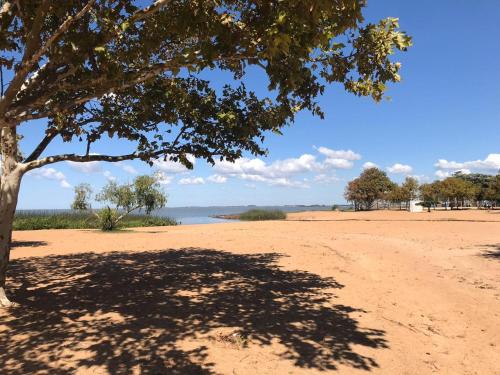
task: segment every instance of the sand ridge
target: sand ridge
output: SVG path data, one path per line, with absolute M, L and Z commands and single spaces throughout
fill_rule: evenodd
M 331 212 L 309 212 L 290 214 L 287 221 L 195 225 L 161 228 L 144 228 L 118 233 L 74 230 L 15 232 L 9 281 L 15 289 L 10 293 L 21 307 L 0 313 L 0 357 L 9 374 L 41 373 L 116 374 L 143 373 L 218 374 L 310 374 L 323 372 L 393 374 L 500 374 L 500 212 L 472 211 L 413 213 L 380 211 L 363 213 Z

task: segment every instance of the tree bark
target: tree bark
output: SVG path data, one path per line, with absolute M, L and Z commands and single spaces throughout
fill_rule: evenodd
M 10 128 L 2 127 L 0 137 L 0 146 L 2 158 L 0 181 L 0 307 L 10 307 L 12 304 L 7 297 L 5 292 L 6 284 L 6 274 L 10 256 L 10 246 L 11 242 L 13 221 L 16 208 L 21 179 L 23 174 L 23 170 L 17 160 L 18 158 L 17 137 L 15 128 Z

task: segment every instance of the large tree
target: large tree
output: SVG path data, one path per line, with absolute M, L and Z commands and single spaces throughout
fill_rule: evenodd
M 388 198 L 396 185 L 390 180 L 385 172 L 377 168 L 370 168 L 363 171 L 359 177 L 349 182 L 344 195 L 347 201 L 353 202 L 356 210 L 371 210 L 375 202 L 379 200 L 384 200 Z
M 348 92 L 381 100 L 388 83 L 399 81 L 400 64 L 389 59 L 395 50 L 404 50 L 411 45 L 411 39 L 399 29 L 397 19 L 389 18 L 374 24 L 365 24 L 362 13 L 366 0 L 285 0 L 281 1 L 241 0 L 158 0 L 150 3 L 128 0 L 3 0 L 0 10 L 1 87 L 0 116 L 2 169 L 0 207 L 0 305 L 10 305 L 4 291 L 13 217 L 22 176 L 30 170 L 61 161 L 85 162 L 139 159 L 150 163 L 157 157 L 170 158 L 191 167 L 188 154 L 212 162 L 217 157 L 233 161 L 245 151 L 258 155 L 266 153 L 261 143 L 268 132 L 279 132 L 284 125 L 292 122 L 296 113 L 304 109 L 322 117 L 316 99 L 327 84 L 338 83 Z M 44 136 L 33 150 L 23 150 L 22 157 L 18 145 L 18 125 L 37 119 L 47 120 L 22 126 L 28 132 L 45 125 Z M 251 67 L 262 71 L 268 78 L 269 98 L 259 97 L 245 87 L 242 80 Z M 136 145 L 123 155 L 96 155 L 92 151 L 95 144 L 105 138 L 126 140 L 125 145 Z M 215 89 L 199 75 L 209 68 L 229 71 L 233 76 L 222 89 Z M 47 155 L 47 146 L 57 138 L 75 145 L 75 153 Z

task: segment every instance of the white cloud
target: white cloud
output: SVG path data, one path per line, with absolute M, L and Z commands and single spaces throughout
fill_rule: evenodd
M 160 171 L 159 171 L 155 173 L 155 176 L 160 184 L 163 185 L 170 185 L 172 182 L 174 177 L 166 174 Z
M 337 169 L 349 169 L 353 167 L 353 162 L 349 160 L 345 159 L 337 158 L 327 158 L 324 162 L 326 166 L 328 166 Z
M 463 162 L 449 161 L 445 159 L 439 159 L 437 163 L 434 166 L 439 169 L 444 170 L 467 170 L 471 171 L 474 170 L 491 171 L 495 172 L 500 170 L 500 154 L 495 154 L 490 154 L 483 160 L 467 161 Z
M 436 177 L 438 177 L 440 179 L 444 179 L 450 176 L 451 176 L 451 172 L 448 171 L 438 170 L 435 173 Z
M 436 176 L 440 179 L 444 179 L 448 177 L 450 177 L 455 173 L 460 172 L 463 174 L 469 174 L 472 172 L 468 169 L 460 169 L 456 170 L 437 170 L 435 173 Z
M 171 174 L 185 173 L 189 171 L 189 169 L 185 167 L 182 163 L 173 161 L 168 159 L 164 160 L 158 159 L 153 161 L 154 166 L 158 168 L 161 171 L 165 173 L 173 173 Z M 194 166 L 196 161 L 195 157 L 192 155 L 187 155 L 187 158 Z
M 227 182 L 227 177 L 215 174 L 210 176 L 206 179 L 209 180 L 209 181 L 214 183 L 221 184 Z
M 423 175 L 410 175 L 409 177 L 415 178 L 419 183 L 429 182 L 431 179 L 430 180 L 429 176 Z
M 380 167 L 375 163 L 368 161 L 369 162 L 365 162 L 362 167 L 364 168 L 362 169 L 378 168 Z
M 137 175 L 138 173 L 138 172 L 132 165 L 128 164 L 120 163 L 120 166 L 122 170 L 129 174 L 133 175 Z
M 334 150 L 324 147 L 320 146 L 322 147 L 314 148 L 321 154 L 322 154 L 328 158 L 337 159 L 343 159 L 352 161 L 361 159 L 361 155 L 352 151 L 353 150 Z
M 395 164 L 389 167 L 387 167 L 387 169 L 390 173 L 399 174 L 403 174 L 407 175 L 411 173 L 413 170 L 411 166 L 398 163 L 395 163 Z
M 187 177 L 179 180 L 179 184 L 184 185 L 196 185 L 205 184 L 205 180 L 201 177 Z
M 115 182 L 117 180 L 115 176 L 111 175 L 113 174 L 108 170 L 104 170 L 106 171 L 103 171 L 103 175 L 105 176 L 108 181 Z
M 32 175 L 38 178 L 50 180 L 58 181 L 61 187 L 66 188 L 71 188 L 72 186 L 67 180 L 65 175 L 61 172 L 54 169 L 55 168 L 48 167 L 44 167 L 42 168 L 33 170 L 29 172 Z
M 297 174 L 315 171 L 319 172 L 326 167 L 317 161 L 315 156 L 309 154 L 305 154 L 297 158 L 291 158 L 282 160 L 278 160 L 269 164 L 262 160 L 256 158 L 252 159 L 244 158 L 237 159 L 234 163 L 225 160 L 221 161 L 216 161 L 214 168 L 219 176 L 229 176 L 255 182 L 263 182 L 275 186 L 300 187 L 305 187 L 305 183 L 291 180 L 290 177 Z
M 83 162 L 79 162 L 67 161 L 70 167 L 80 173 L 85 173 L 85 174 L 101 172 L 102 168 L 101 169 L 101 164 L 99 161 Z
M 339 178 L 336 176 L 334 175 L 321 174 L 314 176 L 314 182 L 321 183 L 329 183 L 339 181 Z

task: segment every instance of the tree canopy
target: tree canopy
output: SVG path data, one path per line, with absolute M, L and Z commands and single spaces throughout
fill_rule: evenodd
M 354 202 L 356 210 L 370 210 L 376 200 L 385 199 L 394 187 L 394 185 L 387 176 L 385 172 L 377 168 L 370 168 L 363 171 L 359 177 L 349 182 L 346 188 L 345 195 L 346 201 Z
M 395 50 L 406 50 L 411 44 L 411 38 L 399 30 L 397 18 L 387 18 L 375 24 L 364 24 L 362 13 L 366 1 L 250 1 L 205 1 L 158 0 L 143 8 L 134 1 L 75 0 L 71 1 L 32 0 L 22 2 L 4 1 L 0 13 L 0 45 L 6 88 L 0 101 L 0 125 L 14 127 L 25 121 L 47 117 L 46 137 L 26 159 L 28 169 L 62 160 L 82 161 L 101 160 L 113 161 L 137 158 L 148 161 L 159 156 L 172 158 L 190 166 L 187 153 L 212 161 L 214 156 L 235 160 L 245 150 L 259 155 L 266 152 L 261 143 L 267 131 L 278 132 L 282 126 L 292 121 L 296 112 L 304 108 L 323 116 L 315 98 L 322 93 L 326 84 L 339 82 L 348 92 L 381 100 L 387 83 L 399 81 L 400 64 L 389 59 Z M 127 140 L 137 144 L 127 155 L 92 155 L 92 146 L 105 136 Z M 252 66 L 260 68 L 268 77 L 270 96 L 262 99 L 247 89 L 241 80 Z M 54 137 L 83 143 L 83 154 L 56 155 L 36 161 Z M 213 89 L 208 81 L 199 77 L 200 72 L 214 68 L 229 71 L 235 79 L 220 90 Z

